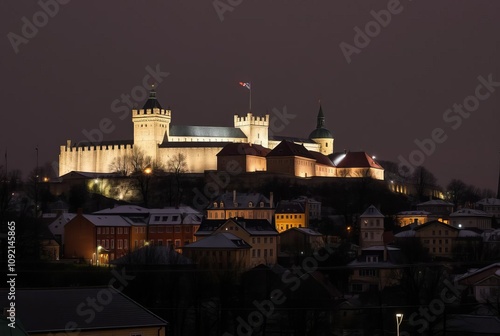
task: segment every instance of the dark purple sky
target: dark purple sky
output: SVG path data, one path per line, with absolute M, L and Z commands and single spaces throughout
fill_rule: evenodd
M 339 46 L 342 41 L 353 45 L 356 25 L 362 29 L 373 18 L 369 11 L 387 9 L 389 1 L 266 1 L 244 0 L 220 20 L 211 1 L 73 1 L 59 7 L 59 12 L 15 53 L 8 36 L 9 32 L 21 35 L 23 16 L 30 20 L 42 8 L 34 1 L 1 1 L 0 6 L 0 31 L 4 36 L 1 44 L 2 116 L 0 130 L 0 152 L 8 148 L 9 166 L 22 168 L 25 172 L 35 166 L 35 145 L 40 147 L 40 162 L 57 160 L 59 148 L 67 139 L 82 140 L 82 130 L 96 128 L 102 118 L 110 118 L 117 128 L 104 139 L 132 139 L 131 119 L 120 120 L 110 107 L 112 102 L 142 83 L 148 65 L 171 73 L 158 88 L 158 96 L 164 106 L 171 105 L 174 124 L 184 124 L 232 126 L 234 113 L 247 113 L 248 92 L 236 83 L 240 81 L 252 81 L 253 114 L 264 114 L 267 110 L 287 108 L 288 113 L 297 115 L 280 134 L 306 137 L 315 126 L 319 97 L 322 101 L 327 127 L 334 132 L 336 149 L 365 150 L 381 159 L 397 161 L 400 154 L 407 159 L 416 148 L 415 139 L 429 138 L 434 128 L 442 128 L 447 137 L 424 162 L 444 186 L 452 177 L 496 191 L 500 154 L 500 85 L 454 130 L 458 122 L 443 121 L 445 111 L 475 93 L 479 75 L 500 82 L 500 1 L 401 1 L 399 14 L 392 15 L 391 22 L 347 63 Z

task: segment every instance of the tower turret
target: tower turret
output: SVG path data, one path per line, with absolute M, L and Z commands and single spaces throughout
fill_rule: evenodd
M 321 101 L 319 107 L 317 118 L 317 126 L 315 130 L 313 130 L 309 136 L 309 138 L 320 145 L 320 152 L 325 155 L 333 154 L 334 150 L 334 139 L 330 131 L 325 128 L 325 117 L 322 108 Z
M 151 156 L 152 160 L 156 160 L 158 145 L 162 143 L 164 139 L 168 139 L 171 119 L 171 110 L 162 108 L 156 97 L 156 92 L 154 86 L 152 86 L 148 99 L 141 109 L 132 109 L 132 119 L 134 126 L 134 145 L 144 152 L 147 156 Z

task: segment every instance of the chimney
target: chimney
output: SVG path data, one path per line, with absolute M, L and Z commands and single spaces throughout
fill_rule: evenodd
M 83 208 L 78 208 L 77 211 L 77 215 L 82 215 L 83 213 Z
M 500 199 L 500 164 L 499 167 L 499 174 L 498 183 L 497 190 L 497 194 L 496 198 L 499 199 Z
M 233 204 L 236 203 L 236 190 L 233 190 Z
M 347 149 L 344 149 L 344 154 L 347 154 Z
M 273 208 L 274 207 L 273 202 L 274 204 L 274 193 L 272 192 L 270 192 L 270 208 Z

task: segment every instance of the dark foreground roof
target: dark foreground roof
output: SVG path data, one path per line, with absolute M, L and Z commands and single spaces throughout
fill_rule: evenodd
M 89 287 L 83 288 L 35 289 L 16 289 L 16 316 L 23 324 L 28 333 L 57 332 L 64 332 L 68 322 L 72 321 L 76 323 L 78 328 L 84 330 L 114 329 L 167 326 L 167 322 L 154 314 L 131 299 L 112 287 Z M 93 319 L 89 319 L 89 313 L 81 313 L 91 309 L 87 302 L 87 298 L 100 298 L 109 302 L 102 311 L 96 313 Z M 0 292 L 0 302 L 4 308 L 8 306 L 7 291 L 3 288 Z M 116 284 L 120 283 L 118 278 Z
M 231 156 L 248 155 L 265 157 L 271 150 L 260 145 L 255 144 L 243 143 L 228 143 L 216 156 Z

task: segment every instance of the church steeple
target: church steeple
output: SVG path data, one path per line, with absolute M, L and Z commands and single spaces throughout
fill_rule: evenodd
M 155 108 L 162 109 L 162 108 L 156 97 L 156 93 L 154 85 L 152 85 L 149 95 L 149 97 L 144 106 L 143 105 L 143 109 L 151 109 Z
M 319 110 L 317 118 L 317 129 L 322 128 L 324 127 L 325 123 L 325 118 L 322 109 L 321 101 L 319 101 Z

